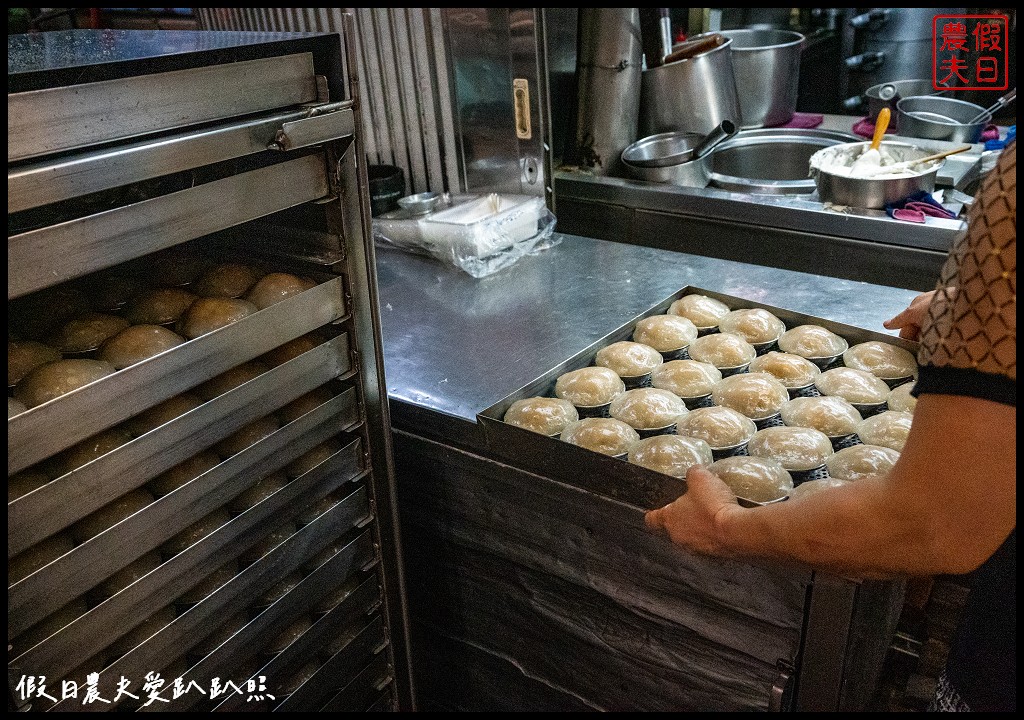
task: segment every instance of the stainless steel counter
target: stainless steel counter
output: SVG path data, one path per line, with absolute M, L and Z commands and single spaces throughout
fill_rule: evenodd
M 914 291 L 564 234 L 557 247 L 523 259 L 506 270 L 479 280 L 428 259 L 378 247 L 377 260 L 388 397 L 392 401 L 474 422 L 476 414 L 547 371 L 684 286 L 692 285 L 881 332 L 881 323 L 905 308 L 917 293 Z M 395 422 L 401 423 L 401 407 Z

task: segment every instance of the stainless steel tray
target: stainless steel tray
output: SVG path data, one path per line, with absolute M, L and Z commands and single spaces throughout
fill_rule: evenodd
M 636 322 L 645 317 L 666 313 L 670 305 L 681 296 L 698 293 L 720 300 L 732 309 L 762 308 L 776 314 L 789 328 L 803 324 L 819 324 L 846 338 L 850 345 L 871 340 L 878 340 L 896 345 L 917 354 L 917 344 L 897 337 L 692 286 L 686 286 L 523 387 L 477 414 L 477 419 L 483 429 L 487 446 L 492 453 L 518 468 L 556 479 L 582 489 L 643 509 L 660 507 L 675 499 L 686 490 L 684 481 L 614 458 L 531 432 L 503 422 L 504 414 L 512 403 L 520 399 L 538 396 L 552 397 L 556 378 L 568 371 L 592 365 L 597 351 L 614 342 L 630 339 Z M 754 506 L 763 504 L 740 498 L 741 505 Z

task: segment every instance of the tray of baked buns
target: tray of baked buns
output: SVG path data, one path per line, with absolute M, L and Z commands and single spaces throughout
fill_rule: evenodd
M 477 415 L 490 450 L 515 466 L 642 509 L 664 506 L 684 492 L 686 471 L 695 464 L 709 469 L 728 483 L 743 505 L 755 506 L 834 488 L 867 476 L 885 474 L 893 467 L 910 431 L 916 399 L 910 393 L 917 375 L 917 344 L 905 339 L 688 285 Z

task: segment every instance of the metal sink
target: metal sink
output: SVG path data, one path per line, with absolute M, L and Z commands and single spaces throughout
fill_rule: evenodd
M 853 134 L 831 130 L 774 128 L 745 130 L 719 145 L 711 154 L 712 173 L 709 186 L 729 190 L 758 194 L 803 194 L 812 193 L 817 189 L 814 180 L 808 176 L 810 157 L 820 149 L 842 143 L 865 140 Z

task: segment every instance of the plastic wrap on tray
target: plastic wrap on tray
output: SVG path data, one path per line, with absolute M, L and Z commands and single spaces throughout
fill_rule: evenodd
M 546 206 L 544 198 L 534 196 L 491 193 L 484 195 L 443 195 L 436 209 L 420 214 L 408 208 L 383 214 L 373 220 L 373 232 L 376 242 L 418 254 L 428 255 L 478 278 L 490 275 L 511 265 L 524 256 L 554 246 L 559 241 L 553 233 L 556 219 Z

